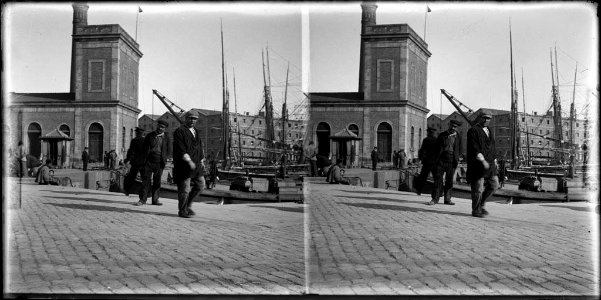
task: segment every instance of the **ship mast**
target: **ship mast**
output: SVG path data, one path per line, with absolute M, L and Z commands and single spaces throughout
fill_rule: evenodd
M 273 106 L 272 102 L 269 69 L 269 61 L 268 48 L 267 51 L 267 75 L 266 70 L 265 59 L 262 51 L 263 70 L 264 88 L 265 113 L 266 131 L 267 147 L 267 156 L 266 154 L 267 163 L 272 163 L 274 156 L 274 146 L 275 136 L 273 118 Z
M 515 83 L 515 79 L 513 61 L 512 41 L 511 26 L 511 21 L 509 25 L 510 41 L 510 58 L 511 80 L 511 112 L 510 116 L 511 121 L 510 128 L 511 136 L 510 134 L 511 142 L 511 167 L 516 170 L 519 166 L 518 150 L 519 148 L 519 139 L 517 117 L 517 97 L 518 99 L 517 91 Z
M 555 148 L 560 150 L 555 152 L 555 160 L 561 159 L 563 155 L 562 150 L 563 131 L 561 123 L 562 119 L 561 112 L 561 103 L 558 86 L 559 86 L 558 72 L 557 59 L 557 52 L 555 47 L 555 65 L 553 65 L 552 49 L 550 54 L 551 56 L 552 86 L 553 105 L 554 121 L 554 128 Z M 553 67 L 555 67 L 555 72 L 553 72 Z
M 236 128 L 238 139 L 238 166 L 240 166 L 242 162 L 242 147 L 239 122 L 238 116 L 237 103 L 236 85 L 235 76 L 235 69 L 233 69 L 233 74 L 234 72 L 233 79 L 234 98 L 235 102 L 235 114 L 237 122 L 236 123 Z
M 574 78 L 573 97 L 572 102 L 570 108 L 570 152 L 569 150 L 570 155 L 569 160 L 570 158 L 569 167 L 569 175 L 572 179 L 573 178 L 575 174 L 574 165 L 575 154 L 574 139 L 574 132 L 575 110 L 575 96 L 577 76 L 577 69 L 578 65 L 576 63 L 575 74 Z
M 286 78 L 286 82 L 284 96 L 284 101 L 282 107 L 282 137 L 283 157 L 281 162 L 282 166 L 282 178 L 285 178 L 286 174 L 287 154 L 286 131 L 287 123 L 288 123 L 287 100 L 288 81 L 289 71 L 289 62 L 288 64 Z
M 526 165 L 530 167 L 532 162 L 531 158 L 530 141 L 529 134 L 529 130 L 527 125 L 527 121 L 525 122 L 524 122 L 526 134 L 527 153 L 526 158 Z M 522 97 L 523 101 L 524 117 L 524 119 L 526 115 L 525 94 L 524 81 L 523 68 L 522 71 Z
M 222 168 L 226 169 L 228 167 L 229 143 L 229 102 L 227 88 L 227 81 L 225 69 L 224 50 L 223 34 L 222 23 L 221 24 L 221 34 L 222 74 L 222 129 L 223 127 L 222 134 L 223 146 L 222 153 L 223 157 Z

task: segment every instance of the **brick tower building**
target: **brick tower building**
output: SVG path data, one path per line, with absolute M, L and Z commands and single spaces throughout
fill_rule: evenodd
M 369 164 L 371 152 L 376 145 L 384 162 L 391 162 L 393 150 L 404 149 L 409 158 L 416 158 L 421 140 L 425 137 L 427 108 L 427 63 L 431 55 L 424 40 L 420 37 L 406 24 L 397 24 L 377 25 L 376 20 L 376 5 L 371 3 L 362 3 L 359 82 L 358 92 L 330 93 L 310 93 L 310 113 L 307 140 L 315 141 L 320 155 L 331 155 L 333 160 L 341 157 L 348 168 Z
M 87 25 L 88 4 L 76 3 L 73 7 L 72 55 L 69 93 L 10 93 L 9 116 L 8 127 L 4 129 L 10 133 L 11 140 L 5 139 L 13 149 L 18 141 L 23 141 L 29 154 L 39 158 L 50 158 L 56 167 L 71 167 L 79 164 L 84 147 L 89 147 L 90 160 L 95 161 L 102 161 L 104 151 L 116 150 L 121 159 L 133 136 L 133 130 L 137 123 L 138 110 L 138 78 L 139 62 L 142 55 L 137 42 L 117 24 L 101 25 Z

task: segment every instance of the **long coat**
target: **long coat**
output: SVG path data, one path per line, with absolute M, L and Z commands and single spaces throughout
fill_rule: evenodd
M 495 158 L 495 140 L 492 132 L 489 128 L 489 136 L 487 136 L 481 125 L 477 124 L 468 130 L 467 137 L 467 163 L 468 167 L 466 175 L 467 181 L 471 183 L 473 181 L 486 176 L 497 176 L 497 169 L 494 162 Z M 485 170 L 482 162 L 478 161 L 477 158 L 478 153 L 481 153 L 490 166 L 488 170 Z
M 157 132 L 153 131 L 147 135 L 144 139 L 143 149 L 144 149 L 143 155 L 145 164 L 149 162 L 149 158 L 154 142 L 157 138 Z M 160 167 L 162 169 L 164 169 L 168 152 L 168 146 L 169 142 L 166 132 L 163 135 L 163 141 L 161 146 Z
M 145 137 L 140 136 L 133 139 L 130 143 L 130 145 L 126 155 L 126 158 L 124 162 L 129 162 L 133 165 L 143 165 L 145 162 L 145 156 L 144 145 Z
M 440 160 L 441 158 L 444 159 L 441 155 L 443 153 L 445 144 L 447 143 L 451 134 L 447 130 L 438 135 L 436 142 L 436 151 L 437 159 Z M 453 167 L 457 167 L 459 160 L 459 158 L 462 141 L 461 135 L 457 131 L 455 134 L 455 141 L 453 147 L 453 155 L 452 159 Z
M 189 178 L 204 175 L 204 170 L 201 165 L 201 162 L 204 157 L 202 142 L 198 129 L 194 128 L 196 137 L 194 137 L 190 130 L 184 125 L 182 125 L 175 130 L 173 136 L 174 136 L 173 147 L 173 159 L 174 167 L 173 172 L 174 174 L 173 178 L 176 183 Z M 196 170 L 191 170 L 188 162 L 184 160 L 184 154 L 188 154 L 196 166 Z
M 436 137 L 432 136 L 428 136 L 423 140 L 422 145 L 418 152 L 418 157 L 422 164 L 426 165 L 432 165 L 436 162 L 437 158 L 436 147 Z

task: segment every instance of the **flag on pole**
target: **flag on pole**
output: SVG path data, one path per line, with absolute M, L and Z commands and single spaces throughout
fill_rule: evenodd
M 143 11 L 139 5 L 138 10 L 139 13 L 143 12 Z
M 427 6 L 427 11 L 428 13 L 431 12 L 431 8 L 430 10 L 429 6 Z

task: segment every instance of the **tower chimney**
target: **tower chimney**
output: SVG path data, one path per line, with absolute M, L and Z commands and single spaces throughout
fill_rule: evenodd
M 361 34 L 360 55 L 359 78 L 359 88 L 358 90 L 360 93 L 364 91 L 364 68 L 365 44 L 363 40 L 363 36 L 366 32 L 366 27 L 376 25 L 376 13 L 377 5 L 373 3 L 369 2 L 362 2 L 361 5 L 362 12 L 361 27 Z
M 76 83 L 76 46 L 74 37 L 77 32 L 77 28 L 80 27 L 87 26 L 87 13 L 89 6 L 85 3 L 72 3 L 73 11 L 73 15 L 72 46 L 71 64 L 70 85 L 70 93 L 75 93 Z

